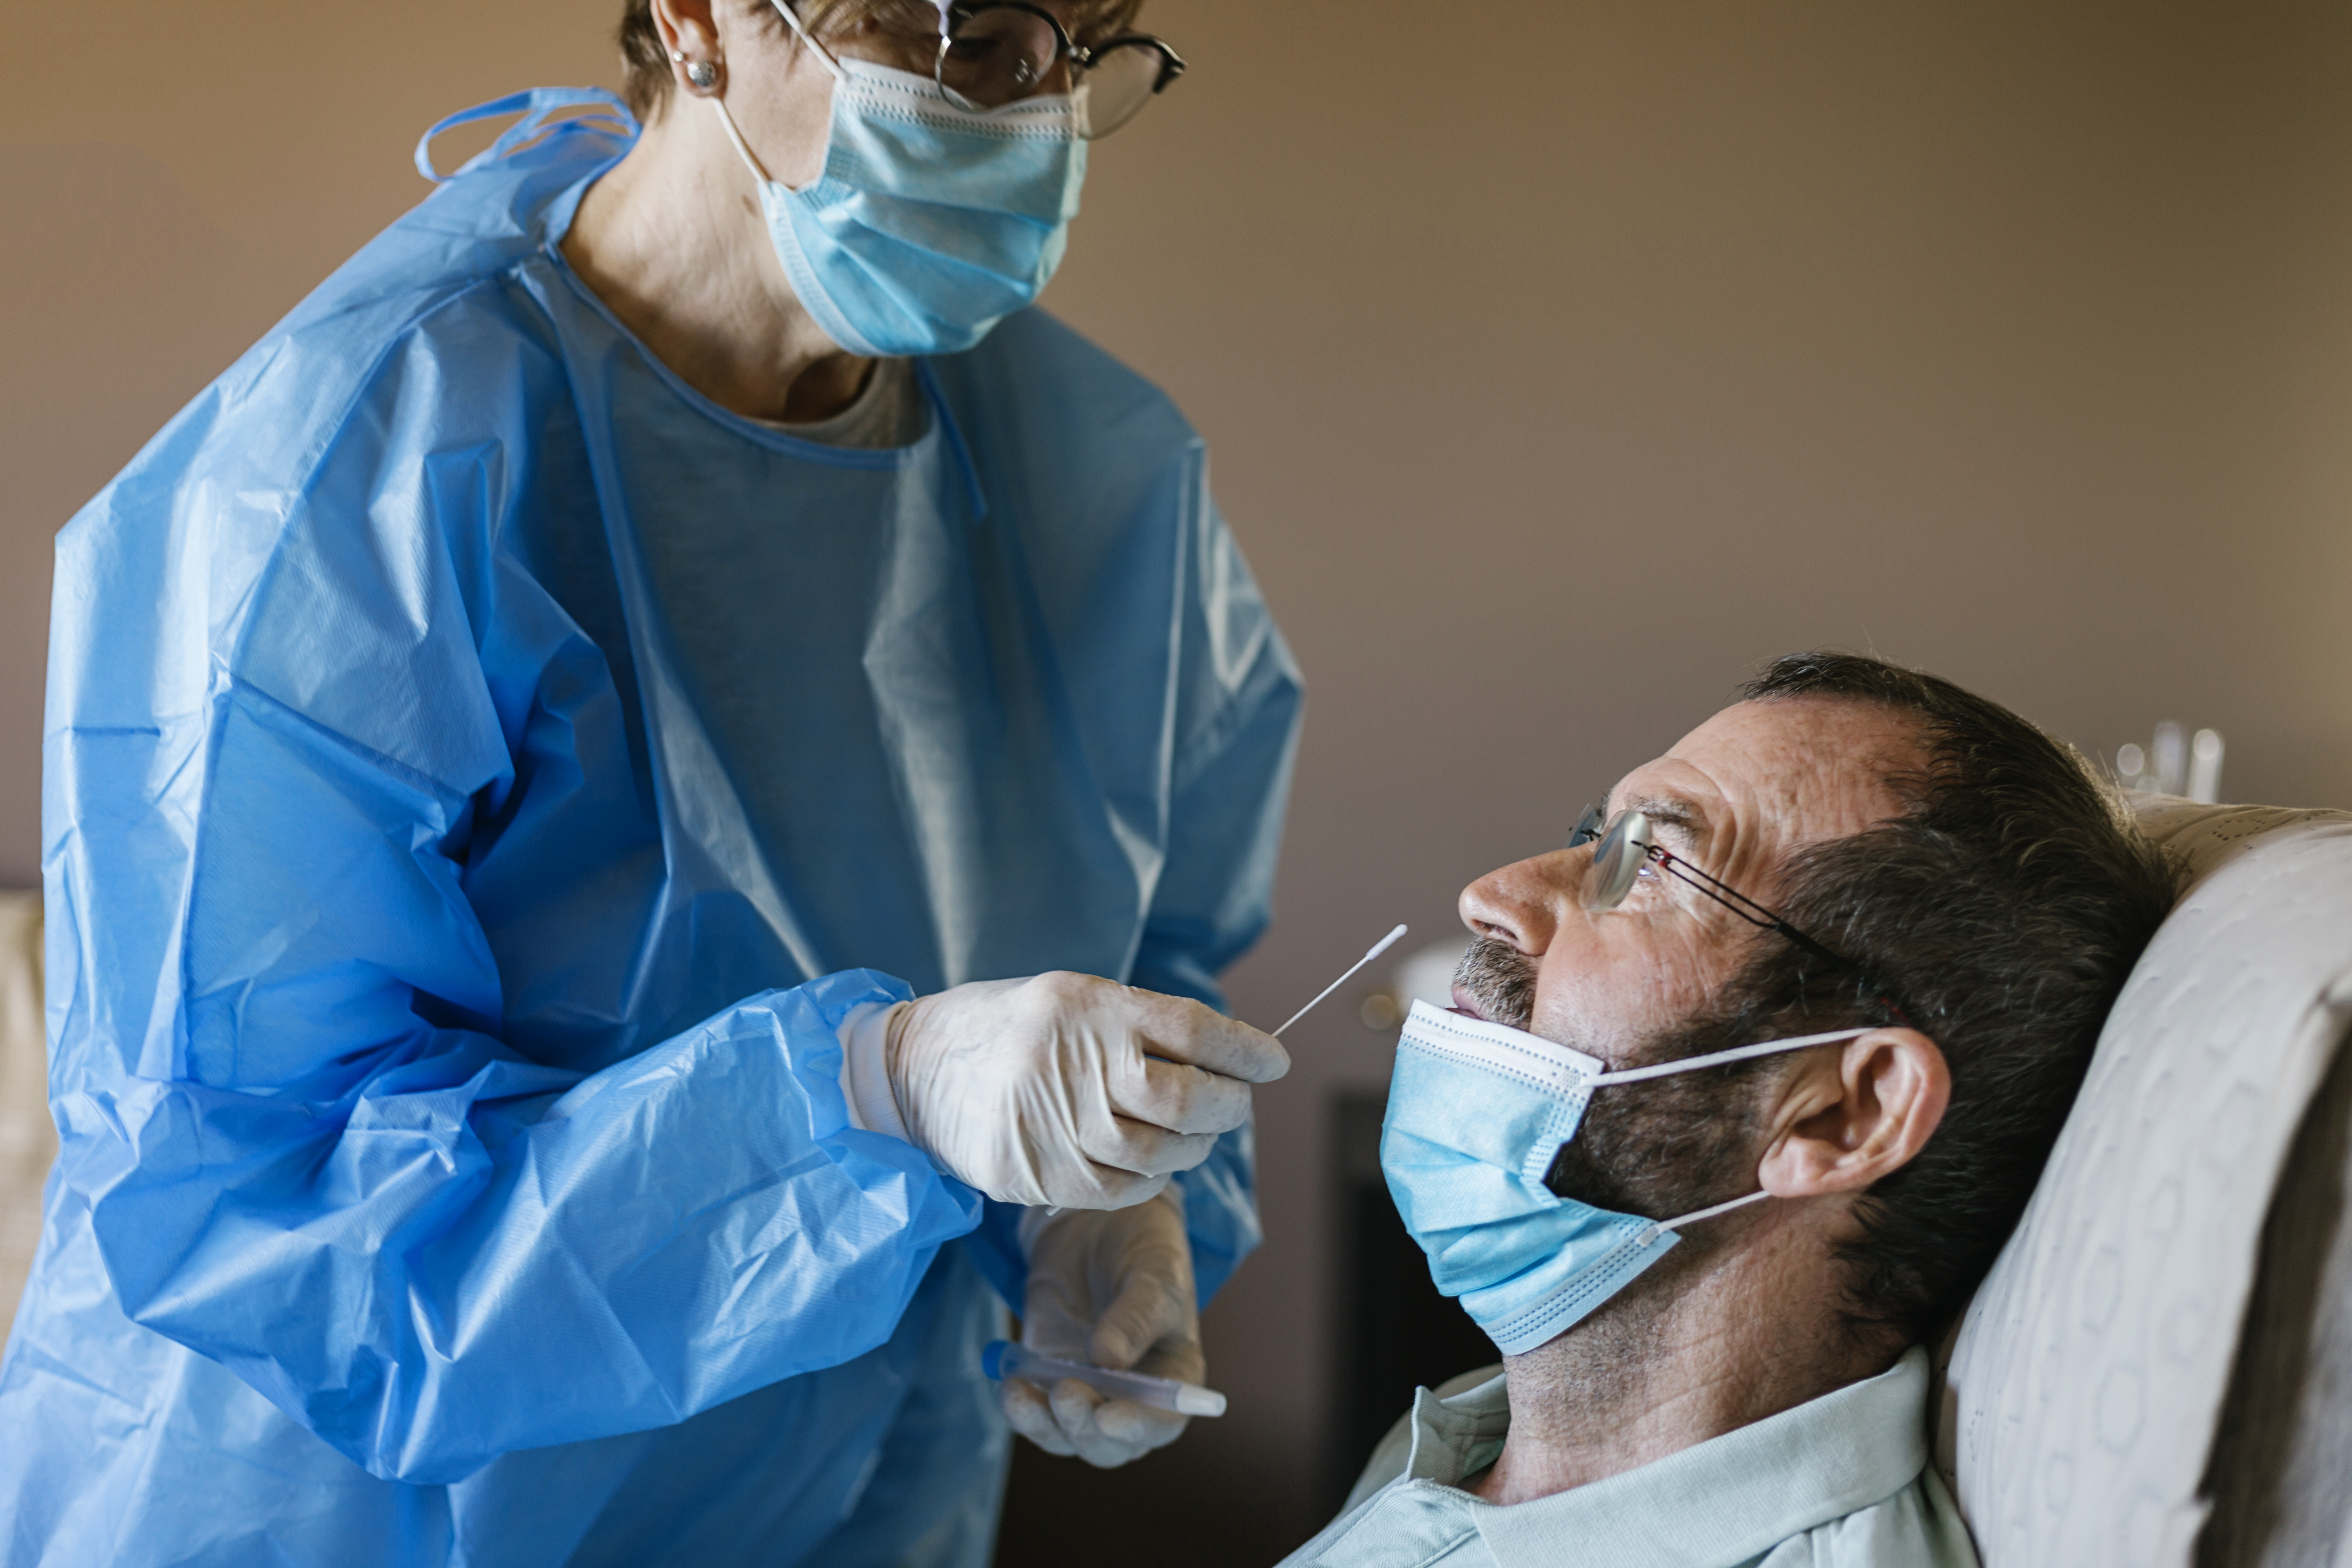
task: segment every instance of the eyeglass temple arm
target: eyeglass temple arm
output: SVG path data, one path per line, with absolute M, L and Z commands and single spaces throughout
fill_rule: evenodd
M 1749 923 L 1772 931 L 1832 966 L 1850 973 L 1876 993 L 1876 1000 L 1906 1026 L 1915 1027 L 1907 1014 L 1888 991 L 1855 962 L 1839 954 L 1753 900 L 1721 882 L 1660 847 L 1652 844 L 1647 851 L 1662 867 L 1690 886 L 1717 900 Z

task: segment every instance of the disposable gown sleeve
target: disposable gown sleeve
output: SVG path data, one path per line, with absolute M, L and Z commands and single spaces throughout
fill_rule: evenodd
M 907 996 L 899 982 L 862 970 L 760 994 L 593 1073 L 542 1065 L 500 1040 L 499 975 L 461 878 L 478 804 L 514 786 L 496 684 L 530 685 L 503 653 L 479 499 L 499 493 L 494 446 L 387 454 L 398 408 L 374 417 L 380 449 L 289 492 L 283 478 L 172 450 L 187 421 L 158 439 L 175 472 L 129 471 L 60 537 L 45 764 L 58 1174 L 83 1200 L 121 1307 L 137 1322 L 219 1363 L 374 1475 L 421 1484 L 457 1481 L 500 1453 L 669 1425 L 761 1385 L 852 1359 L 887 1340 L 939 1247 L 977 1224 L 982 1201 L 904 1142 L 848 1125 L 835 1028 L 853 1006 Z M 292 522 L 263 543 L 251 510 Z M 393 496 L 366 489 L 390 472 L 413 478 Z

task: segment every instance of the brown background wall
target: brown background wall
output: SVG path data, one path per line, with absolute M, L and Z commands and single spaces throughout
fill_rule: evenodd
M 1436 934 L 1462 880 L 1558 839 L 1588 796 L 1707 712 L 1756 658 L 1811 644 L 1864 647 L 1954 676 L 2102 752 L 2171 716 L 2227 732 L 2231 796 L 2352 805 L 2352 632 L 2340 607 L 2351 575 L 2352 11 L 2335 4 L 1872 3 L 1495 0 L 1473 7 L 1328 0 L 1153 0 L 1151 17 L 1196 67 L 1167 103 L 1098 153 L 1072 258 L 1049 303 L 1171 388 L 1213 442 L 1216 485 L 1313 682 L 1276 932 L 1233 977 L 1243 1016 L 1277 1019 L 1397 918 Z M 523 84 L 612 79 L 605 1 L 149 4 L 21 15 L 0 143 L 0 884 L 37 877 L 38 713 L 50 534 L 165 417 L 349 250 L 422 194 L 407 149 L 431 118 Z M 1299 1030 L 1297 1071 L 1260 1098 L 1268 1247 L 1212 1314 L 1212 1364 L 1234 1414 L 1121 1478 L 1025 1464 L 1022 1496 L 1117 1508 L 1171 1559 L 1264 1560 L 1307 1530 L 1328 1322 L 1320 1137 L 1328 1092 L 1384 1079 L 1383 1044 L 1335 1005 Z

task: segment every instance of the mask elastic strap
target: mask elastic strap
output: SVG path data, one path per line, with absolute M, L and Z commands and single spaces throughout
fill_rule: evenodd
M 814 38 L 795 14 L 789 0 L 771 0 L 772 4 L 803 44 L 811 49 L 832 74 L 837 83 L 845 79 L 845 73 L 837 60 Z
M 749 147 L 721 98 L 714 96 L 709 100 L 718 112 L 725 131 L 739 156 L 758 183 L 763 185 L 774 183 Z
M 713 96 L 709 100 L 717 110 L 729 138 L 745 165 L 761 185 L 782 183 L 774 181 L 750 149 L 721 97 Z M 841 66 L 807 31 L 786 0 L 770 1 L 799 38 L 815 56 L 834 77 L 837 86 L 846 79 Z
M 1594 1088 L 1643 1081 L 1765 1056 L 1854 1038 L 1874 1031 L 1870 1026 L 1755 1044 L 1660 1064 L 1600 1074 L 1586 1081 Z
M 1873 1031 L 1868 1027 L 1858 1027 L 1774 1041 L 1763 1042 L 1654 1066 L 1601 1074 L 1588 1081 L 1595 1087 L 1637 1082 L 1807 1047 L 1855 1038 Z M 1653 1222 L 1637 1235 L 1635 1246 L 1646 1248 L 1662 1235 L 1771 1197 L 1768 1191 L 1759 1191 L 1670 1219 Z
M 1645 1248 L 1662 1234 L 1675 1231 L 1687 1225 L 1717 1216 L 1733 1210 L 1769 1198 L 1772 1194 L 1766 1191 L 1759 1191 L 1696 1211 L 1673 1219 L 1654 1222 L 1637 1236 L 1635 1245 Z

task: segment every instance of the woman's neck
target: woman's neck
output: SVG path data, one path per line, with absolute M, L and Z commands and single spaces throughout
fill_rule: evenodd
M 691 386 L 725 408 L 753 417 L 803 422 L 826 418 L 849 405 L 865 384 L 872 361 L 846 353 L 824 334 L 795 296 L 772 249 L 756 184 L 708 103 L 674 94 L 656 111 L 632 151 L 586 191 L 561 249 L 574 271 L 651 353 Z

